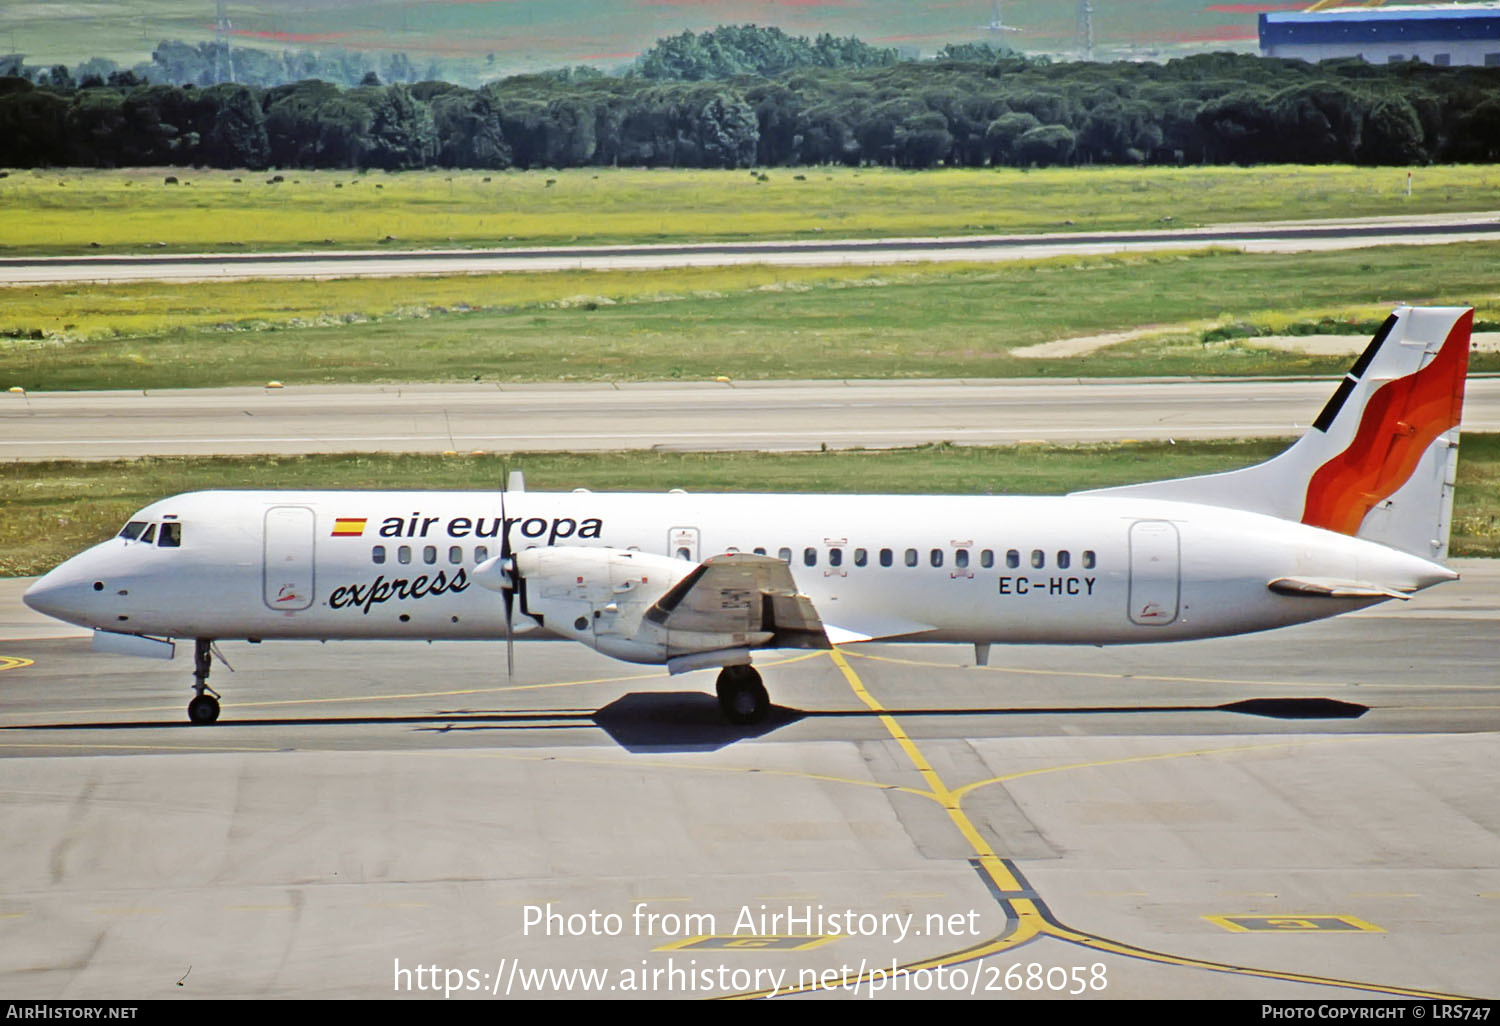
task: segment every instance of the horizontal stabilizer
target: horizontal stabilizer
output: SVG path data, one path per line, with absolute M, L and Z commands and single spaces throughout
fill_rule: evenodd
M 1410 593 L 1369 583 L 1344 581 L 1324 578 L 1279 578 L 1268 583 L 1269 589 L 1278 594 L 1302 597 L 1317 597 L 1343 599 L 1390 599 L 1409 600 Z

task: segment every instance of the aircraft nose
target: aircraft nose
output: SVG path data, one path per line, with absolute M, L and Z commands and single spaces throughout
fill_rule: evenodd
M 36 580 L 22 595 L 23 602 L 32 609 L 45 615 L 61 618 L 59 614 L 62 608 L 61 593 L 65 588 L 56 580 L 54 571 Z
M 22 595 L 23 602 L 32 609 L 42 614 L 72 623 L 79 623 L 83 614 L 81 607 L 85 596 L 92 594 L 93 587 L 90 582 L 80 580 L 72 567 L 64 564 L 35 581 Z

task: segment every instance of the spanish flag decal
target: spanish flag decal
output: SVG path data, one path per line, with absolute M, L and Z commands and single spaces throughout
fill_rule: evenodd
M 359 537 L 363 535 L 367 522 L 367 518 L 347 518 L 341 517 L 335 520 L 332 532 L 332 537 Z

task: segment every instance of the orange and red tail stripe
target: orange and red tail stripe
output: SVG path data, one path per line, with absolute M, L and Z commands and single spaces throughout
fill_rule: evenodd
M 1302 523 L 1351 535 L 1356 534 L 1369 511 L 1405 484 L 1434 440 L 1460 423 L 1473 314 L 1471 309 L 1460 316 L 1435 358 L 1418 372 L 1385 384 L 1369 398 L 1355 437 L 1344 451 L 1320 467 L 1309 481 Z

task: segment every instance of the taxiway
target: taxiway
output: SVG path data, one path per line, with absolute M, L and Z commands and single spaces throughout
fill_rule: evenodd
M 94 655 L 78 632 L 46 625 L 17 605 L 18 583 L 0 585 L 0 749 L 6 776 L 0 915 L 0 991 L 23 997 L 426 996 L 399 967 L 460 969 L 458 995 L 701 996 L 762 990 L 771 977 L 846 981 L 826 994 L 866 996 L 873 966 L 908 970 L 908 996 L 999 996 L 1038 967 L 1041 996 L 1079 967 L 1094 997 L 1372 998 L 1497 993 L 1492 957 L 1500 936 L 1500 806 L 1491 779 L 1500 748 L 1500 680 L 1492 655 L 1500 614 L 1500 567 L 1461 562 L 1464 578 L 1402 605 L 1260 636 L 1165 646 L 997 649 L 986 669 L 964 647 L 869 645 L 763 663 L 777 714 L 754 731 L 721 725 L 706 673 L 672 679 L 561 643 L 522 643 L 513 682 L 498 644 L 229 644 L 212 682 L 225 693 L 225 719 L 210 729 L 185 724 L 186 665 Z M 794 924 L 792 941 L 732 928 L 745 911 L 910 916 L 921 934 L 844 936 Z M 526 921 L 547 907 L 561 915 L 619 915 L 621 933 L 542 933 Z M 668 929 L 672 916 L 698 915 L 690 937 Z M 632 917 L 640 908 L 663 917 L 643 932 Z M 686 968 L 717 973 L 702 989 Z
M 1332 392 L 1328 379 L 1049 379 L 597 384 L 320 386 L 117 392 L 0 393 L 0 460 L 127 458 L 136 456 L 399 451 L 424 452 L 655 449 L 688 450 L 790 450 L 902 446 L 941 441 L 974 444 L 1300 435 Z M 1470 377 L 1463 416 L 1465 431 L 1500 431 L 1500 377 Z

